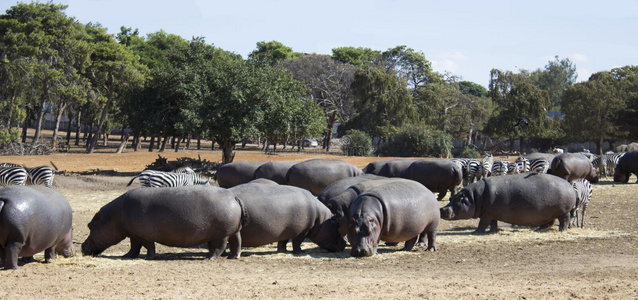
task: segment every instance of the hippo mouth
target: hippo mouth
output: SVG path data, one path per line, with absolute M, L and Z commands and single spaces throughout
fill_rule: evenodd
M 370 240 L 366 238 L 357 245 L 353 245 L 351 249 L 351 256 L 356 257 L 365 257 L 374 255 L 374 244 L 369 241 Z
M 93 249 L 94 247 L 87 241 L 82 244 L 82 254 L 86 256 L 96 256 L 102 253 L 105 250 L 101 250 Z
M 453 209 L 449 207 L 444 207 L 440 209 L 440 214 L 441 218 L 449 220 L 454 218 L 455 216 Z

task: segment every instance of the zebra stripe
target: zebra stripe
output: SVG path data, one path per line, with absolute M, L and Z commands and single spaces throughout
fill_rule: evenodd
M 171 171 L 173 173 L 195 173 L 195 171 L 191 168 L 187 166 L 184 166 L 177 168 Z
M 496 176 L 507 175 L 510 162 L 506 160 L 499 160 L 495 162 L 494 162 L 492 166 L 492 176 Z
M 127 186 L 131 185 L 135 178 L 139 178 L 140 184 L 143 187 L 173 187 L 198 184 L 199 185 L 209 185 L 209 179 L 200 175 L 193 173 L 180 173 L 166 172 L 151 170 L 145 170 L 132 179 Z
M 21 167 L 4 167 L 0 169 L 0 186 L 17 185 L 25 185 L 28 175 L 27 171 Z
M 53 168 L 46 166 L 38 166 L 40 167 L 28 168 L 26 170 L 28 174 L 26 184 L 31 185 L 43 185 L 47 187 L 51 187 L 53 183 L 54 174 Z
M 529 172 L 539 173 L 543 174 L 546 174 L 550 167 L 550 163 L 547 159 L 543 158 L 535 158 L 537 159 L 533 159 L 529 160 Z
M 528 159 L 522 156 L 519 156 L 515 162 L 515 165 L 516 163 L 518 169 L 518 173 L 526 173 L 530 172 L 531 169 L 530 162 Z
M 13 167 L 22 167 L 21 165 L 10 163 L 0 163 L 0 168 Z
M 469 176 L 468 159 L 464 158 L 454 158 L 450 160 L 450 161 L 458 165 L 462 171 L 462 176 L 463 180 L 462 183 L 463 187 L 468 186 Z
M 484 178 L 488 178 L 486 177 L 491 176 L 491 174 L 493 166 L 493 156 L 490 154 L 483 159 L 482 164 L 482 177 Z
M 581 223 L 579 227 L 584 228 L 584 220 L 587 208 L 591 199 L 592 195 L 592 187 L 589 181 L 586 180 L 586 179 L 580 178 L 572 181 L 572 186 L 576 192 L 577 200 L 575 206 L 570 213 L 571 221 L 570 226 L 574 225 L 578 226 L 578 222 L 579 216 L 578 211 L 579 207 L 582 207 L 582 212 L 580 218 Z
M 591 163 L 598 172 L 600 176 L 605 178 L 609 176 L 613 175 L 614 170 L 617 165 L 619 160 L 627 152 L 621 152 L 617 153 L 604 154 L 596 157 Z

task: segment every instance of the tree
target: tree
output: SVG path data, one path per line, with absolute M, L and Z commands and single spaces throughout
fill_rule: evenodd
M 330 142 L 335 122 L 348 122 L 354 113 L 354 102 L 352 94 L 351 85 L 354 79 L 355 67 L 349 64 L 342 63 L 334 60 L 328 56 L 320 55 L 307 55 L 297 59 L 285 61 L 283 65 L 293 76 L 297 80 L 302 81 L 310 91 L 310 96 L 323 110 L 323 114 L 326 121 L 324 133 L 324 148 L 329 151 Z
M 541 89 L 547 91 L 550 98 L 552 111 L 559 111 L 561 107 L 564 92 L 572 85 L 576 82 L 577 78 L 576 68 L 568 58 L 563 59 L 559 59 L 559 56 L 555 56 L 555 61 L 549 61 L 543 70 L 539 69 L 531 73 L 531 79 L 533 83 Z
M 431 66 L 431 62 L 427 60 L 422 52 L 418 52 L 413 49 L 404 45 L 386 50 L 380 54 L 387 70 L 393 69 L 397 71 L 398 76 L 406 81 L 412 90 L 421 85 L 438 82 L 441 82 L 442 79 L 440 75 L 432 70 Z
M 341 47 L 332 49 L 332 58 L 339 62 L 346 63 L 359 67 L 368 66 L 366 67 L 378 66 L 381 58 L 381 52 L 379 51 L 361 47 L 357 48 L 353 47 Z
M 355 117 L 343 126 L 339 130 L 357 129 L 365 132 L 369 134 L 373 137 L 380 137 L 384 138 L 391 137 L 397 132 L 399 127 L 406 124 L 411 124 L 417 120 L 417 115 L 413 103 L 412 97 L 407 88 L 405 81 L 400 81 L 393 70 L 388 71 L 378 68 L 360 68 L 355 74 L 355 78 L 352 86 L 355 102 L 355 107 L 359 108 Z
M 486 126 L 485 131 L 488 134 L 500 137 L 509 137 L 512 142 L 510 145 L 510 151 L 513 151 L 513 137 L 519 137 L 521 141 L 520 147 L 520 151 L 523 152 L 525 138 L 556 137 L 557 133 L 554 121 L 546 116 L 550 106 L 549 96 L 547 92 L 541 90 L 530 82 L 529 77 L 524 74 L 515 74 L 509 71 L 504 72 L 499 70 L 493 69 L 490 74 L 491 75 L 490 86 L 490 96 L 496 105 L 496 109 Z
M 566 91 L 562 110 L 565 114 L 565 120 L 564 124 L 566 132 L 575 139 L 587 140 L 594 138 L 597 146 L 599 154 L 602 154 L 602 144 L 604 139 L 616 138 L 623 135 L 620 130 L 622 121 L 619 117 L 621 113 L 626 107 L 622 88 L 617 79 L 612 72 L 600 72 L 592 75 L 588 81 L 575 84 Z
M 288 47 L 277 41 L 271 41 L 267 42 L 261 41 L 257 43 L 257 49 L 252 52 L 248 55 L 248 59 L 253 62 L 262 63 L 271 66 L 273 66 L 283 61 L 300 57 L 302 54 L 297 52 L 293 52 L 292 48 Z
M 94 151 L 96 144 L 107 118 L 109 110 L 123 89 L 134 88 L 144 83 L 144 77 L 147 71 L 146 67 L 139 63 L 139 58 L 123 45 L 118 43 L 112 35 L 106 33 L 106 30 L 98 24 L 96 25 L 89 23 L 86 27 L 91 47 L 91 64 L 87 70 L 93 86 L 100 96 L 101 101 L 103 101 L 102 112 L 97 125 L 93 138 L 87 148 L 87 152 L 91 153 Z

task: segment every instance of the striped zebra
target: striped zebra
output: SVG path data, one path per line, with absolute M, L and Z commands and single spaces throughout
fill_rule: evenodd
M 209 179 L 200 175 L 193 173 L 178 173 L 149 170 L 145 170 L 131 180 L 127 186 L 130 186 L 136 178 L 139 178 L 140 184 L 143 187 L 174 187 L 190 185 L 209 185 Z
M 583 178 L 579 178 L 572 181 L 572 186 L 575 191 L 577 196 L 577 200 L 574 208 L 571 210 L 570 215 L 571 221 L 570 226 L 575 225 L 578 227 L 578 221 L 579 217 L 578 210 L 582 206 L 582 212 L 580 216 L 581 223 L 579 227 L 584 228 L 584 220 L 587 208 L 591 199 L 592 195 L 592 187 L 589 181 Z
M 22 167 L 21 165 L 10 163 L 0 163 L 0 168 L 13 167 Z
M 499 160 L 495 162 L 494 162 L 492 166 L 492 170 L 491 172 L 492 176 L 496 176 L 507 175 L 508 173 L 510 163 L 506 160 Z
M 195 173 L 195 171 L 191 168 L 188 166 L 181 166 L 183 167 L 179 167 L 171 171 L 171 172 L 176 173 Z
M 468 159 L 464 158 L 454 158 L 450 160 L 450 161 L 458 165 L 462 171 L 462 176 L 463 180 L 462 183 L 463 187 L 468 186 L 469 176 Z
M 626 152 L 621 152 L 615 153 L 604 154 L 595 158 L 592 162 L 592 164 L 597 171 L 601 177 L 605 178 L 609 176 L 613 175 L 614 170 L 619 160 Z
M 46 166 L 41 166 L 37 167 L 31 168 L 26 168 L 28 175 L 27 179 L 26 184 L 31 185 L 43 185 L 47 187 L 52 187 L 54 175 L 55 173 L 52 167 Z
M 519 156 L 516 160 L 515 163 L 518 169 L 518 173 L 526 173 L 530 172 L 531 169 L 530 162 L 528 159 L 523 156 Z
M 490 154 L 483 159 L 482 164 L 482 168 L 481 173 L 483 178 L 486 178 L 492 175 L 491 172 L 492 172 L 493 164 L 493 158 L 492 154 Z
M 529 163 L 529 172 L 537 173 L 546 174 L 550 167 L 550 163 L 547 159 L 543 158 L 536 158 L 528 161 Z
M 0 186 L 19 185 L 25 185 L 28 175 L 27 171 L 21 167 L 0 167 Z
M 470 184 L 481 178 L 481 169 L 482 163 L 477 159 L 470 159 L 468 160 L 469 180 L 469 184 Z

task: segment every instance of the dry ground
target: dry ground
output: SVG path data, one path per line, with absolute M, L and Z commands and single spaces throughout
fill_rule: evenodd
M 202 256 L 206 250 L 158 247 L 159 258 L 153 261 L 119 259 L 128 249 L 128 241 L 124 241 L 98 257 L 59 258 L 45 265 L 42 255 L 35 256 L 38 262 L 25 264 L 18 271 L 4 271 L 0 277 L 0 299 L 91 298 L 95 299 L 132 298 L 138 299 L 229 298 L 320 298 L 335 299 L 466 298 L 499 299 L 527 298 L 542 299 L 589 298 L 638 299 L 638 221 L 634 214 L 638 184 L 615 185 L 608 181 L 594 186 L 594 197 L 588 211 L 586 229 L 571 228 L 567 233 L 559 233 L 556 226 L 545 232 L 517 229 L 502 223 L 499 234 L 471 235 L 479 220 L 450 222 L 442 221 L 439 231 L 437 252 L 426 252 L 421 248 L 408 253 L 397 252 L 398 247 L 381 246 L 380 255 L 362 259 L 350 258 L 348 252 L 328 253 L 315 247 L 313 243 L 304 243 L 305 255 L 278 254 L 274 245 L 244 250 L 242 259 L 208 261 Z M 69 199 L 74 210 L 74 240 L 77 251 L 88 234 L 86 225 L 100 207 L 125 191 L 131 173 L 138 172 L 157 158 L 157 153 L 142 152 L 118 154 L 99 153 L 94 155 L 58 154 L 46 156 L 13 157 L 3 156 L 0 160 L 35 166 L 53 161 L 61 170 L 72 171 L 115 170 L 124 173 L 117 176 L 80 175 L 57 175 L 54 186 Z M 315 157 L 322 157 L 348 160 L 361 167 L 376 158 L 363 158 L 283 154 L 266 156 L 253 152 L 238 152 L 236 160 L 303 160 Z M 163 152 L 169 158 L 187 156 L 218 160 L 221 155 L 216 151 Z

